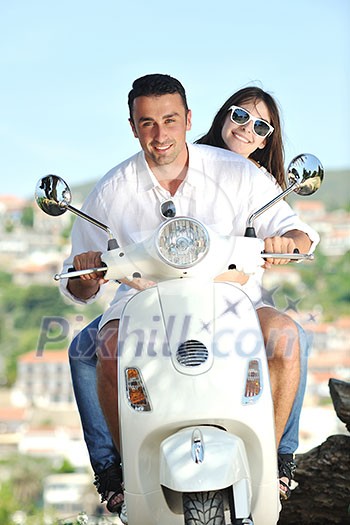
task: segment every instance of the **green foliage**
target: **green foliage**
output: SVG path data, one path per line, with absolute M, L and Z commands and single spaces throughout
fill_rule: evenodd
M 6 525 L 12 524 L 11 516 L 17 511 L 23 511 L 29 517 L 25 523 L 38 525 L 42 523 L 42 512 L 36 510 L 40 507 L 43 488 L 43 480 L 51 471 L 51 466 L 49 461 L 45 459 L 32 457 L 23 455 L 14 454 L 1 463 L 2 472 L 7 472 L 7 478 L 4 482 L 0 483 L 0 523 Z
M 69 224 L 62 230 L 61 235 L 62 239 L 65 241 L 69 240 L 71 237 L 71 232 L 73 224 L 74 224 L 75 218 L 73 215 L 71 215 Z
M 33 228 L 34 222 L 34 213 L 33 206 L 28 206 L 23 209 L 23 211 L 21 217 L 21 224 L 27 228 Z
M 349 169 L 341 170 L 330 170 L 326 169 L 325 176 L 321 188 L 314 194 L 307 197 L 307 201 L 322 201 L 328 211 L 332 211 L 342 209 L 349 210 L 350 202 L 349 198 L 350 192 L 350 173 Z M 296 200 L 301 199 L 298 195 L 294 193 L 288 196 L 287 200 L 293 203 Z
M 17 357 L 22 354 L 31 351 L 36 347 L 38 339 L 38 331 L 37 327 L 24 330 L 6 329 L 0 332 L 1 333 L 0 342 L 2 350 L 2 354 L 5 358 L 6 374 L 5 382 L 7 386 L 11 386 L 15 382 L 17 370 Z M 9 323 L 5 318 L 0 321 L 0 326 L 4 324 L 8 327 Z
M 68 459 L 64 458 L 64 459 L 61 465 L 58 469 L 55 469 L 55 473 L 60 474 L 65 474 L 74 473 L 75 471 L 75 469 L 71 463 Z
M 75 525 L 86 523 L 83 519 L 82 515 L 86 516 L 84 512 L 69 520 L 58 520 L 54 510 L 45 509 L 44 514 L 42 497 L 45 477 L 53 473 L 70 473 L 75 471 L 69 461 L 64 460 L 60 468 L 56 470 L 52 468 L 51 461 L 45 458 L 32 457 L 25 455 L 14 454 L 4 459 L 0 459 L 0 466 L 2 475 L 0 479 L 0 525 L 14 525 L 13 516 L 18 513 L 22 514 L 25 525 L 47 525 L 48 523 L 63 524 L 68 524 L 68 522 Z
M 57 286 L 30 285 L 26 287 L 14 285 L 9 275 L 4 272 L 0 272 L 0 337 L 1 353 L 5 360 L 6 377 L 0 378 L 0 382 L 10 387 L 16 379 L 16 363 L 19 355 L 37 349 L 44 329 L 44 323 L 53 319 L 61 319 L 63 324 L 69 325 L 70 320 L 79 313 L 83 315 L 87 322 L 101 313 L 101 307 L 97 304 L 86 306 L 76 306 L 72 303 L 68 304 L 64 301 Z M 49 322 L 49 341 L 45 345 L 45 349 L 58 349 L 67 348 L 70 342 L 71 333 L 64 333 L 61 323 Z
M 332 320 L 336 319 L 341 315 L 350 315 L 350 251 L 341 256 L 336 258 L 327 257 L 318 252 L 312 265 L 306 265 L 301 268 L 301 277 L 307 288 L 307 292 L 301 304 L 301 308 L 310 308 L 316 304 L 321 304 L 326 320 Z
M 339 257 L 327 257 L 321 252 L 317 252 L 314 262 L 306 262 L 296 266 L 300 275 L 302 283 L 297 286 L 291 283 L 284 283 L 279 286 L 273 297 L 277 308 L 284 311 L 294 307 L 298 310 L 313 311 L 316 306 L 322 309 L 324 319 L 331 322 L 341 316 L 350 315 L 350 251 Z
M 74 312 L 74 307 L 65 303 L 59 291 L 58 287 L 50 286 L 44 286 L 35 284 L 27 287 L 17 287 L 15 294 L 13 287 L 9 287 L 4 291 L 3 300 L 6 304 L 8 313 L 14 314 L 14 328 L 29 328 L 35 326 L 40 327 L 41 319 L 47 315 L 57 316 L 67 314 Z
M 1 288 L 6 285 L 13 282 L 13 278 L 12 274 L 10 274 L 4 271 L 0 270 L 0 284 Z
M 12 523 L 11 517 L 13 514 L 19 507 L 17 507 L 17 502 L 15 498 L 13 493 L 13 489 L 11 481 L 6 481 L 0 484 L 0 524 L 6 525 Z
M 6 233 L 12 233 L 14 231 L 15 227 L 13 221 L 8 219 L 9 220 L 6 220 L 4 228 Z

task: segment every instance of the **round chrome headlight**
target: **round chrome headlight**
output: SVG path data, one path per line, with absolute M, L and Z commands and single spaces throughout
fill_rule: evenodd
M 184 217 L 180 217 L 167 220 L 162 224 L 159 230 L 156 242 L 156 248 L 161 258 L 168 264 L 176 268 L 187 268 L 195 265 L 207 254 L 209 247 L 209 236 L 205 227 L 197 220 Z

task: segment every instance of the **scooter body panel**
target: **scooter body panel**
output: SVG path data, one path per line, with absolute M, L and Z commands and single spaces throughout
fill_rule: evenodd
M 246 489 L 240 490 L 241 508 L 245 505 L 244 501 L 251 501 L 251 510 L 255 523 L 259 525 L 259 516 L 270 512 L 269 523 L 276 523 L 278 518 L 277 470 L 273 410 L 265 350 L 257 316 L 252 303 L 239 287 L 226 283 L 210 283 L 179 279 L 165 282 L 135 295 L 125 307 L 119 328 L 119 412 L 121 424 L 121 441 L 125 487 L 129 524 L 147 523 L 173 523 L 163 516 L 159 521 L 155 520 L 155 508 L 149 508 L 149 500 L 155 500 L 158 509 L 167 508 L 163 487 L 171 487 L 178 475 L 176 458 L 169 459 L 168 473 L 163 472 L 162 443 L 186 428 L 208 425 L 219 428 L 243 443 L 250 476 Z M 130 406 L 126 394 L 125 370 L 129 367 L 135 367 L 140 371 L 151 406 L 150 412 L 137 412 Z M 215 490 L 221 475 L 233 483 L 234 475 L 223 474 L 221 466 L 232 457 L 224 445 L 221 451 L 211 445 L 205 457 L 205 470 L 209 473 Z M 244 395 L 248 364 L 251 359 L 256 359 L 259 363 L 263 388 L 255 400 L 249 404 Z M 189 366 L 179 362 L 179 348 L 185 341 L 197 341 L 206 349 L 207 357 L 198 366 Z M 142 494 L 149 511 L 139 505 Z M 186 467 L 182 479 L 193 476 Z M 190 442 L 186 453 L 191 454 Z M 173 512 L 168 507 L 169 517 Z M 142 514 L 136 515 L 142 507 Z
M 188 427 L 170 436 L 162 442 L 160 454 L 160 481 L 161 485 L 177 492 L 204 492 L 223 489 L 232 486 L 234 491 L 237 517 L 249 517 L 251 505 L 250 472 L 244 444 L 240 438 L 216 427 L 208 426 L 199 426 L 197 427 Z M 200 457 L 194 453 L 199 446 L 201 450 Z M 193 439 L 197 436 L 197 441 Z

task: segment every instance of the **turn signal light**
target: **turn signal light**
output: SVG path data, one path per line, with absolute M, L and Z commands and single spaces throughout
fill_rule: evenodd
M 261 392 L 262 388 L 261 379 L 261 372 L 260 363 L 259 359 L 249 360 L 248 367 L 243 402 L 246 404 L 255 402 L 259 396 Z
M 141 411 L 150 411 L 151 407 L 148 398 L 147 392 L 142 378 L 141 373 L 137 368 L 128 368 L 125 370 L 126 384 L 126 390 L 128 401 L 130 405 L 134 410 Z

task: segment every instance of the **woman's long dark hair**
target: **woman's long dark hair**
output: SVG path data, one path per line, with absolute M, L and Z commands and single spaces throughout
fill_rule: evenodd
M 255 150 L 249 157 L 267 170 L 276 180 L 279 185 L 284 189 L 285 187 L 284 162 L 284 152 L 279 111 L 277 104 L 271 95 L 264 91 L 260 88 L 252 86 L 240 90 L 232 95 L 222 106 L 217 113 L 208 132 L 195 142 L 199 144 L 205 144 L 228 149 L 222 137 L 222 129 L 226 119 L 229 108 L 233 105 L 240 106 L 248 102 L 252 102 L 256 105 L 260 100 L 266 104 L 270 117 L 270 123 L 274 127 L 274 131 L 266 140 L 266 144 L 264 148 Z

